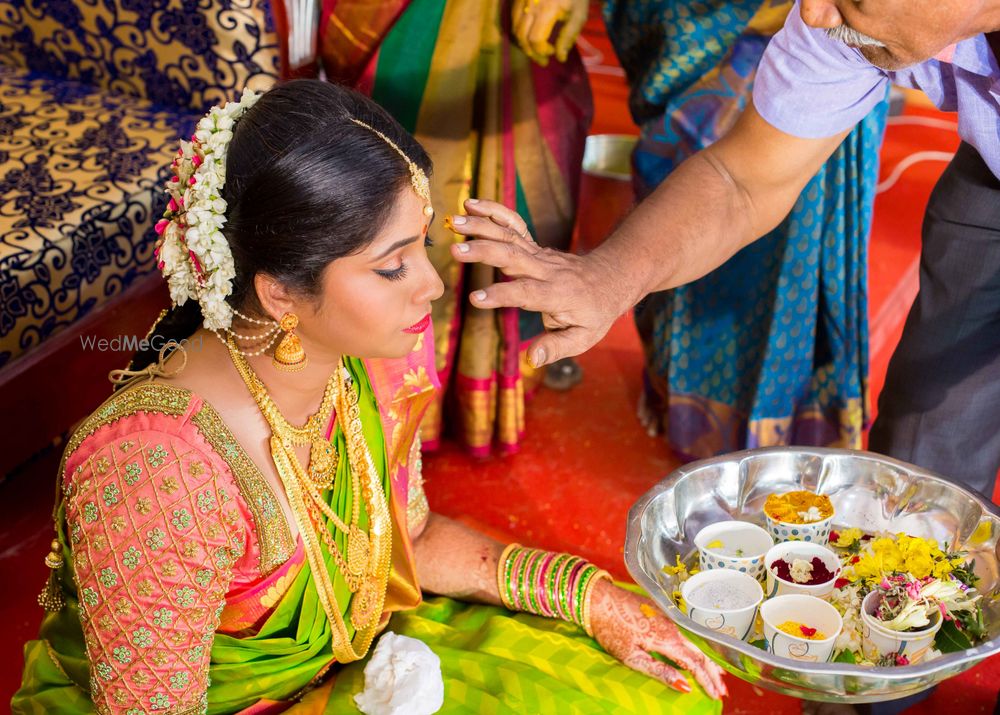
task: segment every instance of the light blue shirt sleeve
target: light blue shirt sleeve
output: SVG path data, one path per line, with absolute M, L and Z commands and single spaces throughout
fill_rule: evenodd
M 821 138 L 835 135 L 852 127 L 860 121 L 885 97 L 889 80 L 884 72 L 867 61 L 859 51 L 829 37 L 825 31 L 807 26 L 801 18 L 799 2 L 791 10 L 784 26 L 769 43 L 759 66 L 754 85 L 753 100 L 758 113 L 771 125 L 786 133 L 803 138 Z

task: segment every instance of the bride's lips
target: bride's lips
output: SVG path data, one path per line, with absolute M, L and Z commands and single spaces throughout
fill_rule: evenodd
M 418 334 L 424 332 L 429 326 L 431 319 L 431 314 L 429 313 L 419 321 L 410 327 L 404 329 L 404 332 L 414 334 Z

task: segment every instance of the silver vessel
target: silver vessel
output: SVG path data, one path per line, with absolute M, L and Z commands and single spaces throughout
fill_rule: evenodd
M 913 695 L 965 670 L 1000 650 L 1000 510 L 985 498 L 926 470 L 872 453 L 818 448 L 768 448 L 741 452 L 693 463 L 677 470 L 638 499 L 629 512 L 625 556 L 629 572 L 671 619 L 727 671 L 756 685 L 804 699 L 858 703 L 883 701 Z M 867 532 L 888 531 L 935 539 L 950 550 L 966 550 L 975 563 L 990 639 L 970 649 L 911 666 L 877 668 L 838 663 L 806 663 L 776 656 L 730 636 L 722 635 L 688 619 L 670 598 L 678 581 L 661 570 L 664 565 L 673 565 L 677 556 L 689 564 L 698 560 L 693 538 L 703 526 L 731 518 L 763 524 L 763 504 L 769 494 L 804 489 L 830 496 L 835 508 L 834 528 L 858 527 Z

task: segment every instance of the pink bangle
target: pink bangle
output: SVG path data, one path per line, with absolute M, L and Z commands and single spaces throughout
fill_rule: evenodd
M 590 565 L 582 559 L 573 565 L 574 566 L 569 576 L 566 592 L 569 598 L 570 620 L 578 623 L 580 620 L 576 605 L 576 599 L 572 597 L 575 594 L 579 579 L 584 570 Z
M 552 604 L 549 601 L 546 586 L 546 581 L 549 568 L 558 554 L 549 551 L 544 557 L 536 577 L 534 586 L 537 599 L 540 605 L 541 615 L 548 617 L 555 617 L 555 611 Z

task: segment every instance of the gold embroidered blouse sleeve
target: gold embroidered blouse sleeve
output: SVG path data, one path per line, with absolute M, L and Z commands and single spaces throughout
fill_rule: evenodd
M 291 554 L 291 536 L 271 491 L 211 407 L 185 391 L 152 383 L 117 394 L 80 427 L 66 448 L 64 480 L 67 525 L 91 675 L 92 696 L 98 712 L 113 714 L 165 710 L 171 713 L 205 712 L 210 649 L 228 591 L 243 581 L 252 582 L 277 567 Z
M 243 556 L 248 538 L 247 525 L 238 508 L 230 482 L 212 466 L 212 458 L 173 433 L 141 429 L 96 447 L 69 477 L 73 485 L 66 512 L 83 629 L 91 668 L 91 692 L 97 712 L 126 713 L 133 709 L 201 712 L 204 708 L 210 650 L 235 563 Z

